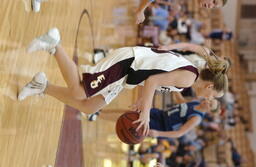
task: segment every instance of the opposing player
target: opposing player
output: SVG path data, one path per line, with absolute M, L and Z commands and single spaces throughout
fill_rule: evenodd
M 56 98 L 66 104 L 78 109 L 82 112 L 89 113 L 93 113 L 101 109 L 108 104 L 125 88 L 133 88 L 138 85 L 142 85 L 142 92 L 137 102 L 138 110 L 141 111 L 140 117 L 136 122 L 140 123 L 139 128 L 144 126 L 144 135 L 149 129 L 149 115 L 153 97 L 155 90 L 166 91 L 180 91 L 187 87 L 194 85 L 195 90 L 198 96 L 209 98 L 221 96 L 228 86 L 227 71 L 230 65 L 225 61 L 205 54 L 204 50 L 197 50 L 195 51 L 207 61 L 207 67 L 199 71 L 190 61 L 179 55 L 169 51 L 161 51 L 144 47 L 128 47 L 117 49 L 100 62 L 95 66 L 85 65 L 81 65 L 79 69 L 77 66 L 65 52 L 60 43 L 60 35 L 57 28 L 53 28 L 48 32 L 32 41 L 28 49 L 29 52 L 43 50 L 47 51 L 55 57 L 67 86 L 68 87 L 62 87 L 51 84 L 47 79 L 45 74 L 41 72 L 35 75 L 33 79 L 19 92 L 18 99 L 22 100 L 29 96 L 45 93 Z
M 214 99 L 209 101 L 204 99 L 205 100 L 195 101 L 189 102 L 176 105 L 166 111 L 157 109 L 155 108 L 151 109 L 150 114 L 150 129 L 149 135 L 153 137 L 162 137 L 177 138 L 182 136 L 187 133 L 198 125 L 200 124 L 204 117 L 207 112 L 215 112 L 219 107 L 217 100 Z
M 198 125 L 199 125 L 202 120 L 207 112 L 214 112 L 214 113 L 220 109 L 219 103 L 216 99 L 210 100 L 203 99 L 201 100 L 196 100 L 184 103 L 178 104 L 173 106 L 167 110 L 163 110 L 155 108 L 150 109 L 150 124 L 149 122 L 150 127 L 149 136 L 154 137 L 160 137 L 177 138 L 182 136 L 187 133 Z M 94 114 L 96 117 L 96 115 L 100 118 L 105 120 L 116 121 L 120 115 L 126 112 L 126 110 L 103 110 Z
M 154 1 L 156 0 L 141 0 L 141 2 L 137 10 L 136 15 L 136 22 L 137 24 L 142 23 L 145 19 L 145 17 L 144 12 L 147 7 Z M 203 8 L 209 8 L 207 9 L 216 8 L 222 7 L 226 4 L 228 0 L 198 0 L 199 6 Z M 177 5 L 177 1 L 179 0 L 175 0 L 173 3 L 173 5 Z

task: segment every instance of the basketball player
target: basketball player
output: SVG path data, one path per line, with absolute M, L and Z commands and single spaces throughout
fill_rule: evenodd
M 187 133 L 198 125 L 203 119 L 206 113 L 206 112 L 210 112 L 215 113 L 220 110 L 220 106 L 219 102 L 215 99 L 211 100 L 202 99 L 200 100 L 196 100 L 189 102 L 175 105 L 169 109 L 164 111 L 153 107 L 150 111 L 150 124 L 149 122 L 150 127 L 149 136 L 154 137 L 159 137 L 178 138 L 182 136 Z M 103 110 L 99 112 L 93 114 L 105 120 L 116 121 L 119 117 L 119 116 L 124 113 L 128 110 Z
M 204 99 L 205 100 L 198 101 L 194 101 L 186 103 L 179 104 L 174 106 L 168 110 L 165 111 L 154 108 L 150 110 L 150 127 L 149 136 L 154 137 L 159 137 L 178 138 L 182 136 L 187 133 L 198 125 L 200 124 L 200 123 L 203 119 L 206 113 L 207 112 L 212 111 L 210 112 L 215 112 L 219 110 L 219 108 L 218 101 L 214 99 L 209 101 Z
M 147 7 L 154 1 L 156 0 L 141 0 L 141 2 L 138 9 L 137 8 L 136 17 L 136 23 L 138 24 L 142 23 L 145 19 L 145 17 L 144 12 Z M 229 0 L 198 0 L 199 4 L 200 7 L 205 8 L 211 9 L 212 8 L 218 8 L 224 6 L 227 2 Z M 175 2 L 172 4 L 176 5 L 177 5 L 177 3 L 175 4 Z M 174 0 L 177 1 L 179 0 Z
M 21 90 L 18 96 L 18 100 L 24 100 L 26 97 L 39 94 L 47 94 L 56 98 L 64 103 L 76 108 L 82 112 L 89 114 L 97 112 L 112 101 L 124 88 L 128 88 L 132 89 L 138 85 L 142 85 L 142 92 L 137 102 L 138 110 L 141 111 L 140 117 L 136 122 L 140 123 L 138 129 L 144 126 L 144 135 L 149 131 L 149 115 L 155 90 L 164 91 L 181 91 L 185 88 L 193 85 L 198 96 L 202 96 L 207 98 L 211 98 L 221 96 L 228 86 L 227 71 L 229 67 L 226 61 L 201 53 L 205 53 L 203 49 L 199 50 L 195 50 L 198 54 L 204 57 L 208 66 L 200 71 L 189 61 L 183 57 L 170 51 L 161 51 L 144 47 L 128 47 L 117 49 L 100 62 L 95 66 L 85 65 L 81 65 L 79 69 L 76 64 L 70 59 L 60 44 L 60 35 L 57 28 L 53 28 L 43 35 L 33 40 L 27 51 L 30 52 L 42 50 L 47 51 L 55 57 L 64 79 L 67 83 L 67 87 L 62 87 L 51 84 L 47 79 L 45 74 L 41 72 L 35 75 L 32 80 Z

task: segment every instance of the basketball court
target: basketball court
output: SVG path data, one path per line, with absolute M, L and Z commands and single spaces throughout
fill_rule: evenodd
M 99 119 L 95 121 L 88 121 L 87 116 L 79 111 L 47 95 L 31 97 L 19 102 L 17 97 L 20 90 L 36 73 L 41 71 L 45 72 L 51 83 L 62 86 L 66 86 L 54 57 L 45 52 L 27 53 L 26 49 L 31 40 L 53 27 L 58 27 L 61 33 L 61 44 L 70 57 L 79 65 L 92 58 L 94 48 L 108 50 L 125 46 L 132 46 L 138 44 L 138 35 L 141 33 L 135 23 L 134 13 L 140 1 L 132 0 L 50 0 L 41 3 L 41 10 L 37 13 L 33 12 L 31 6 L 31 0 L 2 0 L 0 7 L 0 19 L 1 23 L 0 30 L 0 167 L 143 167 L 143 164 L 128 162 L 130 146 L 121 142 L 116 135 L 115 122 Z M 235 50 L 236 44 L 231 42 L 224 42 L 218 45 L 213 42 L 206 42 L 213 50 L 222 55 L 231 55 L 230 58 L 237 68 L 231 70 L 232 85 L 237 91 L 239 99 L 239 105 L 244 105 L 242 111 L 252 128 L 249 111 L 248 96 L 245 92 L 245 80 L 242 67 L 237 57 L 233 56 L 238 54 Z M 254 155 L 248 143 L 244 125 L 240 124 L 234 129 L 225 131 L 225 135 L 234 140 L 240 152 L 247 156 L 243 167 L 253 167 Z M 127 109 L 136 101 L 138 94 L 138 89 L 125 90 L 105 109 Z M 222 12 L 214 10 L 211 14 L 196 9 L 195 0 L 191 0 L 189 8 L 198 17 L 203 17 L 208 27 L 216 27 L 222 21 L 213 17 Z M 156 93 L 153 106 L 160 108 L 166 108 L 170 102 L 170 94 Z M 214 146 L 206 151 L 210 163 L 220 164 L 218 159 L 211 158 L 220 154 Z M 155 29 L 149 29 L 148 32 L 155 33 Z M 157 158 L 153 158 L 154 164 Z M 209 24 L 208 15 L 211 20 Z M 151 163 L 148 167 L 153 167 Z M 223 146 L 222 148 L 230 148 Z

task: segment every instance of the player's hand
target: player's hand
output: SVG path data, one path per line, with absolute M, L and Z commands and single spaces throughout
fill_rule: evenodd
M 153 137 L 158 137 L 159 135 L 157 130 L 149 130 L 148 136 Z
M 133 122 L 133 124 L 139 123 L 139 125 L 136 130 L 137 131 L 141 128 L 143 127 L 144 128 L 143 131 L 143 135 L 146 136 L 147 136 L 147 135 L 149 131 L 149 120 L 150 120 L 149 116 L 149 112 L 141 111 L 140 114 L 139 119 Z
M 129 106 L 129 109 L 132 111 L 140 112 L 141 110 L 141 104 L 142 100 L 140 99 L 139 99 L 136 101 L 137 102 Z
M 158 162 L 155 166 L 154 164 L 154 167 L 164 167 L 164 165 L 162 165 L 162 164 Z
M 136 24 L 138 24 L 142 23 L 145 19 L 145 17 L 144 12 L 138 11 L 140 12 L 136 12 Z

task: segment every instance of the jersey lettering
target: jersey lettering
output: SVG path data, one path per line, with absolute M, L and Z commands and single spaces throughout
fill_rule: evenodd
M 180 117 L 185 117 L 187 113 L 188 109 L 188 105 L 186 103 L 182 103 L 181 105 L 180 103 Z
M 97 80 L 93 80 L 90 84 L 91 88 L 93 89 L 97 88 L 102 81 L 105 80 L 105 76 L 103 74 L 99 76 L 98 75 Z
M 187 104 L 185 103 L 181 103 L 183 104 L 175 105 L 171 108 L 171 109 L 167 111 L 167 115 L 170 116 L 175 113 L 178 112 L 180 112 L 180 116 L 181 118 L 186 116 L 188 108 Z
M 167 111 L 167 115 L 169 116 L 175 113 L 180 111 L 180 105 L 174 105 L 171 109 Z

